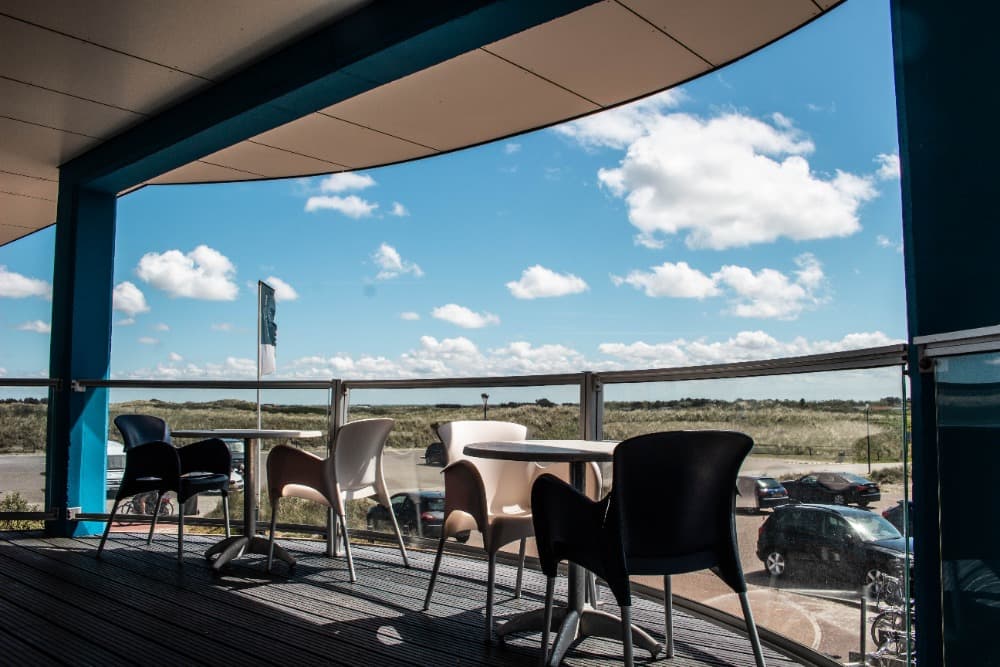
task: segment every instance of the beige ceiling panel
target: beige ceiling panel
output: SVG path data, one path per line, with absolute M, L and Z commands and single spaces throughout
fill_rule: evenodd
M 215 80 L 297 37 L 366 4 L 370 0 L 252 0 L 144 0 L 2 0 L 2 12 L 104 46 L 176 69 Z
M 152 113 L 205 85 L 206 81 L 171 69 L 128 56 L 5 17 L 0 15 L 0 75 L 37 86 L 142 113 Z
M 98 140 L 70 133 L 0 117 L 0 170 L 32 176 L 51 178 L 58 178 L 56 167 L 84 150 L 97 144 Z
M 0 224 L 20 228 L 24 230 L 22 234 L 50 225 L 55 221 L 56 213 L 56 203 L 52 201 L 0 192 Z
M 4 224 L 0 219 L 0 246 L 19 239 L 43 227 L 33 228 L 23 227 L 15 225 L 10 225 Z
M 432 149 L 409 142 L 319 113 L 314 113 L 255 137 L 252 141 L 321 159 L 350 168 L 359 168 L 407 160 L 432 154 Z
M 203 162 L 254 172 L 268 178 L 284 177 L 293 174 L 297 175 L 326 173 L 345 170 L 346 166 L 255 143 L 251 141 L 244 141 L 223 150 L 202 158 Z
M 47 179 L 26 177 L 20 174 L 7 172 L 0 170 L 0 192 L 11 193 L 55 201 L 58 195 L 58 182 Z
M 825 10 L 828 10 L 839 4 L 845 0 L 816 0 L 819 5 Z
M 439 150 L 445 150 L 490 140 L 596 110 L 594 104 L 484 51 L 475 50 L 325 109 L 325 113 Z
M 603 2 L 484 47 L 487 51 L 492 52 L 603 106 L 609 106 L 656 91 L 692 77 L 709 69 L 710 65 L 617 2 Z
M 114 135 L 143 118 L 138 114 L 10 80 L 0 78 L 0 116 L 31 122 L 49 127 L 99 138 L 107 138 Z
M 672 0 L 668 3 L 661 0 L 620 0 L 624 4 L 704 58 L 716 65 L 724 64 L 792 30 L 820 13 L 820 9 L 810 0 Z
M 152 184 L 174 184 L 220 182 L 260 179 L 261 175 L 200 161 L 196 161 L 165 173 L 148 182 Z

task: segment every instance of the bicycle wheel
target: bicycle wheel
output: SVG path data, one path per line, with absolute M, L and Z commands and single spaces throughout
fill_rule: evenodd
M 870 633 L 875 646 L 880 650 L 884 649 L 899 654 L 905 653 L 906 647 L 906 634 L 905 621 L 902 610 L 889 609 L 878 614 L 873 620 Z
M 174 510 L 172 502 L 168 498 L 164 497 L 161 502 L 159 508 L 159 516 L 166 516 L 172 514 Z

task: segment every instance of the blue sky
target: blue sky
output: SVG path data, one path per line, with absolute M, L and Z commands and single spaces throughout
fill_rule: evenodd
M 905 338 L 899 182 L 888 3 L 852 0 L 813 24 L 732 66 L 662 95 L 580 121 L 444 156 L 343 176 L 238 184 L 146 187 L 119 200 L 112 375 L 118 377 L 185 378 L 255 376 L 256 280 L 278 278 L 278 377 L 350 378 L 506 374 L 675 366 L 795 355 L 885 344 Z M 0 373 L 13 377 L 46 374 L 54 230 L 50 229 L 0 248 Z

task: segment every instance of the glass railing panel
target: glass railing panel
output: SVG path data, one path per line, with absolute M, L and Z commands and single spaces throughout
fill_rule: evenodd
M 877 570 L 891 576 L 901 575 L 906 541 L 883 515 L 901 504 L 904 494 L 903 440 L 905 415 L 901 368 L 886 368 L 776 376 L 630 384 L 604 384 L 604 438 L 618 440 L 643 433 L 680 429 L 721 429 L 741 431 L 755 439 L 754 449 L 741 470 L 736 523 L 740 554 L 757 623 L 843 663 L 860 663 L 862 654 L 874 651 L 870 624 L 887 601 L 866 599 L 869 572 Z M 672 577 L 674 594 L 742 617 L 739 598 L 710 571 Z M 661 576 L 639 579 L 653 588 L 662 588 Z M 863 479 L 879 485 L 878 498 L 870 494 Z M 787 504 L 779 485 L 800 502 Z M 862 641 L 862 606 L 868 623 Z M 669 484 L 669 471 L 664 471 L 664 484 Z M 660 508 L 666 517 L 673 508 Z
M 44 511 L 46 474 L 45 454 L 46 450 L 47 389 L 38 387 L 1 386 L 0 391 L 0 512 Z M 0 530 L 33 528 L 40 527 L 41 523 L 18 521 L 10 522 L 0 520 Z

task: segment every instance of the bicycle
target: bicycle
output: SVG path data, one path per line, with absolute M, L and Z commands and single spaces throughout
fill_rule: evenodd
M 132 514 L 148 516 L 147 509 L 155 501 L 156 495 L 155 491 L 143 494 L 138 494 L 129 498 L 121 503 L 118 510 L 118 514 Z M 166 516 L 174 513 L 175 509 L 170 496 L 164 495 L 161 500 L 158 510 L 158 516 Z
M 871 623 L 870 634 L 876 650 L 867 655 L 869 665 L 905 665 L 908 650 L 912 664 L 916 663 L 912 651 L 914 643 L 914 604 L 912 598 L 907 608 L 902 579 L 880 572 L 876 576 L 872 587 L 878 612 Z

